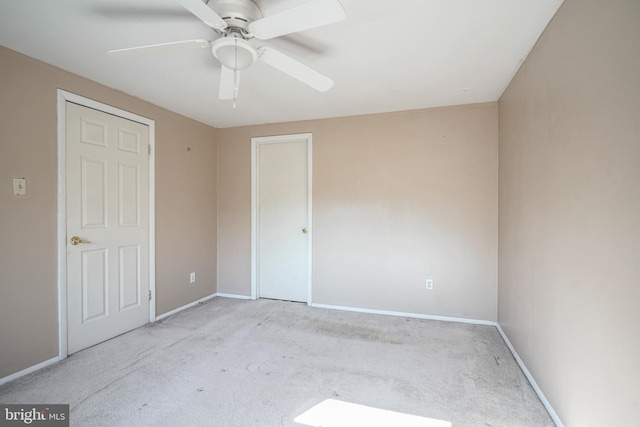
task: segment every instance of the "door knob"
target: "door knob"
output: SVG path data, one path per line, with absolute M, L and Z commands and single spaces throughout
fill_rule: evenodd
M 78 236 L 72 236 L 70 240 L 71 245 L 77 245 L 81 243 L 92 243 L 89 241 L 80 239 Z
M 306 234 L 307 232 L 308 234 L 308 228 L 304 227 L 306 228 L 302 228 L 302 232 Z

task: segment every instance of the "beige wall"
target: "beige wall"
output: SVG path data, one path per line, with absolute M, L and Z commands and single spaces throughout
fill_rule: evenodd
M 637 426 L 640 415 L 640 197 L 640 1 L 566 0 L 499 102 L 500 162 L 499 323 L 566 426 Z
M 313 132 L 313 303 L 495 321 L 496 317 L 497 291 L 497 107 L 494 103 L 470 106 L 292 123 L 222 129 L 218 133 L 218 290 L 222 293 L 250 295 L 250 141 L 251 137 L 308 132 Z M 425 291 L 425 278 L 434 278 L 434 291 Z
M 56 231 L 57 227 L 57 168 L 56 89 L 59 88 L 156 120 L 156 204 L 157 314 L 165 312 L 216 292 L 216 130 L 142 101 L 73 75 L 0 46 L 0 354 L 0 378 L 57 356 L 58 350 Z M 12 194 L 12 180 L 15 176 L 28 178 L 28 197 L 15 199 Z M 197 271 L 197 285 L 188 287 L 188 273 Z M 186 153 L 185 146 L 193 147 Z

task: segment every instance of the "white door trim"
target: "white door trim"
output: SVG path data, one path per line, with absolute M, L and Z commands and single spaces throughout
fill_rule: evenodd
M 307 304 L 312 305 L 312 238 L 313 234 L 312 217 L 312 133 L 303 133 L 297 134 L 263 137 L 253 137 L 251 140 L 251 299 L 257 299 L 258 295 L 257 272 L 258 247 L 257 243 L 258 227 L 258 217 L 257 213 L 258 201 L 258 146 L 262 144 L 278 143 L 305 140 L 307 144 L 307 196 L 308 227 L 309 231 L 307 244 L 308 262 L 307 285 Z
M 149 142 L 150 146 L 149 167 L 149 287 L 151 294 L 149 322 L 155 322 L 155 182 L 155 121 L 66 91 L 57 89 L 57 147 L 58 169 L 57 210 L 57 235 L 58 305 L 59 359 L 67 358 L 67 276 L 66 272 L 67 256 L 66 250 L 67 246 L 66 219 L 66 105 L 67 101 L 140 123 L 149 126 Z

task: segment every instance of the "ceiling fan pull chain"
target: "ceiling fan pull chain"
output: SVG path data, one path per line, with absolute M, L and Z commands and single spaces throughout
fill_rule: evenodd
M 237 70 L 237 38 L 234 39 L 235 49 L 234 68 L 233 73 L 234 71 L 233 95 L 233 106 L 234 110 L 237 106 L 236 103 L 236 99 L 238 91 Z

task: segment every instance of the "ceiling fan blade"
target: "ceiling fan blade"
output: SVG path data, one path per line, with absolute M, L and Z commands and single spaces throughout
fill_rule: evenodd
M 240 79 L 241 72 L 236 70 L 234 76 L 234 71 L 222 65 L 221 70 L 219 93 L 219 99 L 224 100 L 228 100 L 237 98 L 238 94 Z
M 260 47 L 258 51 L 259 58 L 267 64 L 289 75 L 317 90 L 321 92 L 327 91 L 334 85 L 334 81 L 328 77 L 323 75 L 309 67 L 282 53 L 271 48 L 265 47 Z
M 265 40 L 337 22 L 345 19 L 345 12 L 342 6 L 338 0 L 314 0 L 309 3 L 254 21 L 249 24 L 249 30 L 253 36 L 261 40 Z
M 131 53 L 142 50 L 155 49 L 159 49 L 166 50 L 172 48 L 180 48 L 190 46 L 203 48 L 210 47 L 212 42 L 208 40 L 202 39 L 195 39 L 191 40 L 188 40 L 164 43 L 140 46 L 120 49 L 112 50 L 108 51 L 109 54 L 118 54 Z
M 227 23 L 214 11 L 210 8 L 201 0 L 178 0 L 179 3 L 207 25 L 212 28 L 219 30 L 223 30 L 227 27 Z

